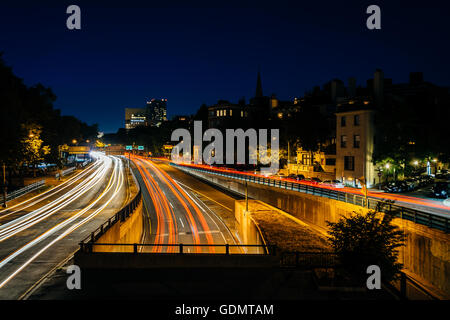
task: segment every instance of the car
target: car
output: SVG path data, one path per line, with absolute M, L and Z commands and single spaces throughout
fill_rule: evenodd
M 404 180 L 406 184 L 408 187 L 408 191 L 412 191 L 419 187 L 419 181 L 415 179 L 411 178 L 409 179 Z
M 311 180 L 312 182 L 318 184 L 322 182 L 322 180 L 321 179 L 316 177 L 312 177 Z
M 438 198 L 442 198 L 446 199 L 448 198 L 449 190 L 449 182 L 445 181 L 437 181 L 432 188 L 433 195 Z
M 341 181 L 337 180 L 326 180 L 322 182 L 321 181 L 320 185 L 333 187 L 336 188 L 343 188 L 344 186 L 344 185 Z
M 293 179 L 298 181 L 306 179 L 304 178 L 306 177 L 302 174 L 290 174 L 288 177 L 288 178 Z
M 278 172 L 278 173 L 271 175 L 270 178 L 274 178 L 279 179 L 286 178 L 286 175 L 284 173 Z
M 408 186 L 406 182 L 402 181 L 395 181 L 397 182 L 392 182 L 388 184 L 384 187 L 384 191 L 387 192 L 392 193 L 396 193 L 408 191 Z

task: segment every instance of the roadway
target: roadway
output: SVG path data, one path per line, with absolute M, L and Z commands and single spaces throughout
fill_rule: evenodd
M 154 245 L 147 247 L 143 247 L 143 251 L 158 252 L 178 252 L 178 247 L 165 245 L 183 244 L 186 253 L 225 253 L 225 247 L 215 247 L 210 245 L 238 244 L 232 233 L 225 224 L 196 194 L 180 181 L 173 178 L 158 164 L 150 160 L 138 157 L 132 157 L 133 170 L 141 187 L 144 201 L 144 207 L 149 227 L 145 235 L 145 243 Z M 239 248 L 232 248 L 229 252 L 240 252 Z M 189 246 L 193 244 L 205 246 L 201 247 Z
M 117 157 L 110 157 L 95 153 L 96 161 L 85 169 L 76 173 L 57 186 L 17 204 L 0 212 L 0 299 L 19 299 L 34 286 L 37 282 L 62 263 L 78 249 L 78 243 L 87 236 L 109 217 L 123 206 L 129 197 L 123 161 Z

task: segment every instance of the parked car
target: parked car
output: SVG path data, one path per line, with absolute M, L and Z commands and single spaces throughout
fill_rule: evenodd
M 279 179 L 286 178 L 286 175 L 283 173 L 279 172 L 275 174 L 270 176 L 270 178 L 274 178 Z
M 403 181 L 395 181 L 397 182 L 392 182 L 388 184 L 384 187 L 384 191 L 391 193 L 396 193 L 408 191 L 408 185 Z
M 338 180 L 326 180 L 322 182 L 321 181 L 320 185 L 333 187 L 336 188 L 343 188 L 344 186 L 344 184 Z
M 311 179 L 313 183 L 317 183 L 317 184 L 322 182 L 322 180 L 320 178 L 315 177 L 311 178 Z
M 288 178 L 293 179 L 298 181 L 306 179 L 304 178 L 306 177 L 302 174 L 290 174 L 288 177 Z
M 419 181 L 415 179 L 411 178 L 410 179 L 406 179 L 405 182 L 408 187 L 408 191 L 412 191 L 419 187 Z
M 436 197 L 441 198 L 447 199 L 448 198 L 449 190 L 449 182 L 445 181 L 439 181 L 435 183 L 435 184 L 432 188 L 433 195 Z

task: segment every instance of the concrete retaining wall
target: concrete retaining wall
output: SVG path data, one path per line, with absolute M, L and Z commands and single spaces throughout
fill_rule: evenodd
M 240 238 L 244 244 L 253 245 L 267 245 L 258 226 L 254 219 L 253 219 L 249 213 L 246 213 L 245 203 L 237 201 L 235 203 L 235 216 L 237 224 L 237 228 Z M 256 253 L 261 254 L 265 253 L 265 249 L 258 247 L 254 248 L 243 248 L 250 253 Z
M 111 243 L 118 244 L 125 243 L 130 244 L 137 243 L 141 243 L 141 240 L 143 232 L 143 205 L 142 199 L 133 213 L 123 222 L 119 221 L 106 231 L 95 243 Z M 93 252 L 133 252 L 133 246 L 93 246 Z
M 423 284 L 432 286 L 445 296 L 450 297 L 450 234 L 402 219 L 395 219 L 394 223 L 403 229 L 407 237 L 406 246 L 400 249 L 400 260 L 404 265 L 406 271 Z M 271 205 L 289 213 L 295 217 L 312 224 L 323 232 L 327 232 L 327 221 L 337 222 L 341 216 L 348 216 L 355 211 L 365 212 L 364 208 L 351 204 L 326 198 L 253 183 L 248 183 L 248 196 L 254 199 L 263 201 Z M 198 176 L 236 193 L 245 194 L 245 183 L 236 180 L 215 175 L 197 172 L 190 172 Z

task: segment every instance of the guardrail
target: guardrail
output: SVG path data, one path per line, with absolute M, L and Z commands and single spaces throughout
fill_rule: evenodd
M 85 244 L 94 245 L 94 242 L 98 240 L 102 235 L 116 223 L 120 221 L 125 221 L 134 211 L 139 204 L 142 198 L 141 190 L 139 190 L 132 200 L 115 214 L 111 217 L 94 231 L 87 237 L 80 242 L 80 247 L 83 248 Z M 114 245 L 113 243 L 108 245 Z
M 337 254 L 330 252 L 297 252 L 295 251 L 291 252 L 286 251 L 281 253 L 280 264 L 282 267 L 309 268 L 336 268 L 340 265 Z
M 14 191 L 8 194 L 7 193 L 6 201 L 9 201 L 21 196 L 27 193 L 35 190 L 45 185 L 45 179 L 38 181 L 28 185 L 20 189 Z M 0 202 L 4 202 L 4 198 L 2 194 L 0 197 Z
M 364 207 L 366 207 L 365 198 L 364 196 L 341 191 L 318 187 L 304 183 L 286 181 L 279 179 L 267 178 L 249 174 L 244 174 L 232 172 L 226 172 L 182 165 L 171 162 L 170 165 L 174 166 L 186 172 L 199 172 L 216 175 L 243 181 L 248 182 L 256 183 L 268 186 L 324 197 Z M 407 220 L 449 233 L 450 227 L 450 219 L 418 210 L 405 207 L 393 204 L 388 204 L 388 209 L 395 214 L 396 217 Z M 367 197 L 367 208 L 374 209 L 381 205 L 386 205 L 385 200 L 381 200 L 370 197 Z
M 65 176 L 73 172 L 74 170 L 75 172 L 76 167 L 71 167 L 67 169 L 61 171 L 61 175 L 60 173 L 55 174 L 55 178 L 57 179 L 61 176 Z
M 236 248 L 240 249 L 247 248 L 258 248 L 263 249 L 264 254 L 270 254 L 274 255 L 276 251 L 274 246 L 260 245 L 244 245 L 238 244 L 234 245 L 228 244 L 186 244 L 182 243 L 174 244 L 159 244 L 137 243 L 132 244 L 128 243 L 123 244 L 121 243 L 95 243 L 95 239 L 93 242 L 91 237 L 84 239 L 89 241 L 84 241 L 80 243 L 80 251 L 87 253 L 93 253 L 93 246 L 118 246 L 133 247 L 133 253 L 139 253 L 139 248 L 147 247 L 168 248 L 177 248 L 176 252 L 159 252 L 165 254 L 173 253 L 180 254 L 187 254 L 185 248 L 205 248 L 209 249 L 212 248 L 216 249 L 217 248 L 224 249 L 224 254 L 229 255 L 233 253 L 231 249 Z M 208 252 L 191 252 L 194 253 L 210 253 Z M 242 251 L 238 252 L 242 254 Z

